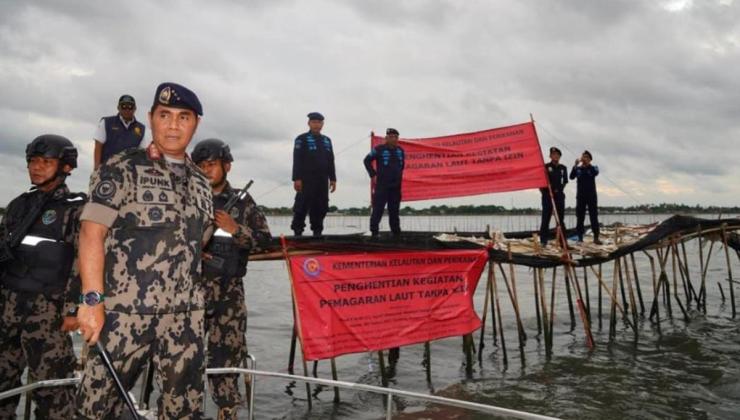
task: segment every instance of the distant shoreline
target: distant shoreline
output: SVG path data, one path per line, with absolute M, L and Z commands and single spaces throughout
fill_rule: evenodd
M 416 209 L 406 206 L 400 210 L 401 216 L 505 216 L 530 215 L 541 215 L 541 208 L 506 208 L 501 206 L 489 205 L 472 206 L 474 205 L 452 206 L 441 205 L 443 206 L 433 206 L 422 209 Z M 658 205 L 630 206 L 629 207 L 609 206 L 599 207 L 599 214 L 604 215 L 672 215 L 676 214 L 693 215 L 703 214 L 712 215 L 740 215 L 740 206 L 727 207 L 713 206 L 702 207 L 677 204 L 660 204 Z M 338 216 L 370 216 L 370 209 L 355 207 L 341 209 L 331 205 L 329 209 L 329 215 Z M 274 208 L 259 206 L 265 214 L 271 216 L 287 216 L 292 215 L 292 208 L 288 207 Z M 567 207 L 565 211 L 566 215 L 575 215 L 575 208 Z

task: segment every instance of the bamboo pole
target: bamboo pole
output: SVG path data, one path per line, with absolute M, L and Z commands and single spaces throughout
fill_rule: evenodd
M 633 322 L 636 327 L 638 324 L 638 320 L 637 307 L 635 298 L 635 294 L 633 290 L 631 276 L 629 268 L 629 263 L 626 257 L 622 259 L 624 259 L 625 267 L 625 276 L 629 293 L 630 304 L 632 310 Z M 639 335 L 635 327 L 635 342 L 637 342 Z
M 681 241 L 681 245 L 683 257 L 682 263 L 683 265 L 686 278 L 692 297 L 691 299 L 696 299 L 697 297 L 696 289 L 694 288 L 690 273 L 687 255 L 685 243 L 685 240 Z
M 539 295 L 540 295 L 538 283 L 538 278 L 537 280 L 538 274 L 537 269 L 533 269 L 533 286 L 535 297 L 534 295 L 535 301 L 535 306 L 537 322 L 538 336 L 542 334 L 542 323 L 539 302 Z
M 619 274 L 620 270 L 618 264 L 618 260 L 615 260 L 614 263 L 613 276 L 613 280 L 612 289 L 610 295 L 613 297 L 611 306 L 610 315 L 610 323 L 609 338 L 610 344 L 616 335 L 616 308 L 617 304 L 616 297 L 616 291 L 618 286 L 618 282 Z
M 491 289 L 489 292 L 490 296 L 491 308 L 491 319 L 492 331 L 494 346 L 498 346 L 497 330 L 497 326 L 496 319 L 497 319 L 496 312 L 496 307 L 497 303 L 494 299 L 493 283 Z M 494 274 L 496 270 L 492 270 L 492 274 Z M 492 278 L 493 280 L 493 275 Z
M 495 270 L 492 270 L 493 291 L 495 299 L 494 298 L 496 308 L 499 332 L 500 336 L 501 346 L 503 353 L 503 361 L 505 369 L 508 365 L 508 361 L 506 349 L 504 331 L 502 323 L 501 311 L 500 302 L 498 294 Z
M 331 358 L 330 360 L 331 368 L 332 379 L 337 382 L 338 378 L 336 363 L 335 358 Z M 339 389 L 338 387 L 334 387 L 334 403 L 339 403 L 340 401 L 340 394 Z
M 285 237 L 281 235 L 281 243 L 283 255 L 286 265 L 291 287 L 291 295 L 294 319 L 294 330 L 300 338 L 300 334 L 298 331 L 298 317 L 299 315 L 296 309 L 294 283 L 287 245 Z M 308 369 L 303 348 L 303 343 L 301 340 L 301 354 L 304 376 L 308 376 Z M 308 409 L 312 410 L 312 398 L 310 390 L 310 385 L 307 381 L 305 384 L 307 396 Z
M 687 281 L 688 277 L 688 267 L 682 259 L 682 256 L 678 248 L 678 239 L 673 247 L 673 251 L 678 265 L 679 275 L 680 275 L 686 296 L 686 303 L 687 309 L 690 308 L 691 302 L 694 298 L 693 294 L 695 293 L 692 285 L 690 281 Z M 683 241 L 680 241 L 681 245 L 683 246 Z M 684 249 L 685 252 L 685 246 Z
M 601 330 L 603 326 L 602 323 L 602 289 L 601 287 L 597 287 L 598 293 L 598 312 L 599 330 Z M 598 279 L 600 283 L 601 282 L 602 274 L 602 264 L 599 264 L 599 270 L 597 276 Z M 594 271 L 595 273 L 595 271 L 592 267 L 592 271 Z
M 515 313 L 516 320 L 518 332 L 519 344 L 520 348 L 523 348 L 526 337 L 520 315 L 518 304 L 516 301 L 510 288 L 506 274 L 503 269 L 502 265 L 499 263 L 498 265 L 501 273 L 509 296 Z
M 601 287 L 606 293 L 612 303 L 619 310 L 626 322 L 629 327 L 635 329 L 635 327 L 629 320 L 626 314 L 625 310 L 619 303 L 616 294 L 615 290 L 610 291 L 607 284 L 603 281 L 601 272 L 597 272 L 591 266 L 592 273 L 597 277 L 598 282 Z
M 589 292 L 588 279 L 588 272 L 585 266 L 583 268 L 583 282 L 586 300 L 587 318 L 590 324 L 592 322 L 591 311 L 591 304 Z
M 619 284 L 621 292 L 622 302 L 624 306 L 626 311 L 629 312 L 631 308 L 627 301 L 625 289 L 624 284 L 624 280 L 622 271 L 622 267 L 621 258 L 617 258 L 615 262 L 615 267 L 618 271 Z
M 654 257 L 645 251 L 642 252 L 647 256 L 651 267 L 652 278 L 653 292 L 653 301 L 650 312 L 649 319 L 652 320 L 653 316 L 656 316 L 657 328 L 659 335 L 661 334 L 661 330 L 659 310 L 658 293 L 657 277 L 656 275 Z
M 727 240 L 726 228 L 727 224 L 723 222 L 721 232 L 726 258 L 728 277 L 728 287 L 730 291 L 730 297 L 732 313 L 732 317 L 735 318 L 736 316 L 736 307 L 735 302 L 733 278 Z
M 586 314 L 585 307 L 579 284 L 577 280 L 577 277 L 575 268 L 569 264 L 566 266 L 566 270 L 571 270 L 572 276 L 570 277 L 573 282 L 574 289 L 576 290 L 577 305 L 586 336 L 586 342 L 589 349 L 594 349 L 594 342 L 589 320 L 588 319 Z
M 666 252 L 664 260 L 663 254 L 661 248 L 657 248 L 656 251 L 660 272 L 658 276 L 658 291 L 663 290 L 663 300 L 666 305 L 667 315 L 670 318 L 672 318 L 672 308 L 671 304 L 669 291 L 670 287 L 667 274 L 665 271 L 665 267 L 667 260 L 668 255 Z M 656 295 L 656 299 L 660 298 Z
M 568 269 L 564 265 L 565 285 L 567 299 L 570 318 L 571 324 L 571 331 L 575 330 L 575 317 L 572 299 L 571 289 L 569 279 Z
M 550 339 L 548 344 L 551 352 L 552 352 L 554 327 L 554 322 L 555 314 L 554 310 L 556 291 L 556 286 L 557 282 L 556 279 L 557 267 L 554 267 L 553 270 L 551 290 L 550 313 L 550 325 L 549 329 L 550 335 Z
M 640 306 L 640 315 L 644 317 L 645 309 L 644 302 L 640 284 L 637 266 L 635 260 L 634 253 L 630 253 L 630 258 L 632 265 L 635 283 L 638 299 Z
M 544 333 L 545 337 L 545 341 L 546 357 L 550 358 L 551 354 L 551 349 L 548 344 L 551 340 L 551 332 L 548 325 L 548 318 L 547 307 L 545 298 L 544 275 L 544 270 L 541 268 L 537 268 L 536 271 L 538 275 L 539 287 L 541 292 L 539 296 L 539 303 L 541 306 Z
M 482 363 L 483 351 L 485 345 L 484 340 L 485 329 L 487 318 L 490 295 L 491 283 L 491 273 L 493 270 L 493 262 L 489 260 L 488 267 L 488 276 L 486 286 L 484 303 L 483 314 L 481 322 L 481 326 L 479 343 L 478 356 L 479 362 Z
M 690 319 L 686 310 L 681 302 L 678 294 L 677 279 L 677 268 L 676 253 L 671 251 L 672 259 L 672 267 L 673 287 L 674 297 L 676 301 L 684 316 L 684 321 L 689 323 Z M 672 239 L 669 247 L 672 251 L 675 244 L 675 239 Z
M 379 368 L 381 376 L 381 383 L 383 387 L 388 387 L 389 382 L 386 373 L 385 363 L 383 350 L 380 350 L 376 353 L 378 354 L 379 362 Z
M 424 345 L 424 353 L 423 364 L 425 368 L 426 379 L 429 384 L 431 381 L 431 356 L 430 343 L 428 340 Z
M 465 371 L 468 378 L 472 377 L 473 371 L 473 355 L 474 341 L 472 333 L 470 334 L 465 334 L 463 337 L 463 350 L 465 355 L 466 365 Z
M 678 237 L 671 240 L 670 249 L 672 256 L 674 269 L 678 268 L 678 274 L 681 279 L 682 287 L 684 291 L 686 302 L 687 308 L 690 303 L 690 292 L 687 284 L 686 283 L 685 277 L 677 245 Z M 674 285 L 674 291 L 677 295 L 677 285 Z M 674 279 L 676 276 L 674 272 Z

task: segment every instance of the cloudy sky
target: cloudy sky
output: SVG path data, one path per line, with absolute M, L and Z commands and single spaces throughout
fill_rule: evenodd
M 599 181 L 601 204 L 671 203 L 740 205 L 740 1 L 725 0 L 499 1 L 457 0 L 293 1 L 289 0 L 161 2 L 138 1 L 102 2 L 0 0 L 0 153 L 3 159 L 0 201 L 6 203 L 28 186 L 23 149 L 36 135 L 51 132 L 71 137 L 81 151 L 80 166 L 69 180 L 72 189 L 85 190 L 92 163 L 92 135 L 99 117 L 114 114 L 118 96 L 130 92 L 139 102 L 138 118 L 144 121 L 157 84 L 166 80 L 179 82 L 199 93 L 205 114 L 196 139 L 218 137 L 230 143 L 237 161 L 231 178 L 238 183 L 254 178 L 253 194 L 262 205 L 291 206 L 290 170 L 293 137 L 306 129 L 306 112 L 318 110 L 327 116 L 324 133 L 332 137 L 337 153 L 339 187 L 331 202 L 341 207 L 368 205 L 368 180 L 360 161 L 369 148 L 369 133 L 393 125 L 406 137 L 437 136 L 526 122 L 534 113 L 543 147 L 559 145 L 569 166 L 583 148 L 591 150 L 603 173 Z M 462 203 L 538 206 L 539 192 L 529 191 L 414 203 L 414 207 Z M 575 187 L 569 187 L 569 205 L 574 199 Z

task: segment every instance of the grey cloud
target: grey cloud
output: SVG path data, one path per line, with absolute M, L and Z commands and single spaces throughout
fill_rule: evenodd
M 688 184 L 698 192 L 670 197 L 677 201 L 736 204 L 740 188 L 734 163 L 740 159 L 737 146 L 740 80 L 734 74 L 740 63 L 740 3 L 725 6 L 716 1 L 694 1 L 689 9 L 668 13 L 660 2 L 575 0 L 555 2 L 423 1 L 236 1 L 161 3 L 134 1 L 112 6 L 103 2 L 0 2 L 0 88 L 4 98 L 0 107 L 0 153 L 6 159 L 19 159 L 25 144 L 38 133 L 58 130 L 88 150 L 94 125 L 101 116 L 115 113 L 115 101 L 121 93 L 134 94 L 139 104 L 138 118 L 144 121 L 155 85 L 164 80 L 179 81 L 199 93 L 206 113 L 196 138 L 218 137 L 230 142 L 237 158 L 233 179 L 256 178 L 255 194 L 289 183 L 292 138 L 305 130 L 305 114 L 316 109 L 327 115 L 326 131 L 342 154 L 337 160 L 340 187 L 332 203 L 347 206 L 367 203 L 367 179 L 360 161 L 368 149 L 368 132 L 394 126 L 410 137 L 434 136 L 482 129 L 526 121 L 531 111 L 540 124 L 543 147 L 560 141 L 566 146 L 567 164 L 586 147 L 591 150 L 612 181 L 621 184 L 665 179 Z M 287 186 L 263 197 L 265 205 L 290 205 L 293 195 Z M 3 165 L 16 185 L 26 185 L 23 162 Z M 84 189 L 91 162 L 84 161 L 72 183 Z M 518 205 L 539 205 L 536 191 L 516 194 Z M 20 191 L 2 187 L 0 201 L 7 201 Z M 479 200 L 509 200 L 508 196 L 482 196 Z M 625 198 L 604 198 L 603 203 L 621 203 Z

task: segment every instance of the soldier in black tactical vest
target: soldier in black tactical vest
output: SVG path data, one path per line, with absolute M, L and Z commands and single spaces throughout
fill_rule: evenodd
M 247 355 L 246 331 L 247 325 L 247 314 L 243 278 L 246 274 L 249 254 L 268 243 L 271 237 L 265 217 L 249 194 L 233 188 L 227 180 L 233 158 L 228 145 L 217 139 L 207 139 L 198 143 L 191 154 L 192 159 L 208 177 L 213 190 L 213 207 L 215 211 L 215 222 L 217 229 L 206 248 L 203 269 L 206 304 L 207 358 L 207 367 L 239 367 Z M 241 402 L 237 375 L 218 375 L 208 377 L 214 402 L 219 406 L 219 419 L 236 419 L 238 407 Z
M 126 149 L 140 147 L 145 133 L 145 126 L 135 119 L 136 104 L 135 99 L 129 95 L 122 95 L 119 100 L 118 107 L 118 114 L 102 118 L 101 119 L 94 135 L 95 146 L 94 153 L 94 169 L 96 169 L 112 156 Z
M 80 212 L 86 200 L 85 194 L 71 194 L 64 180 L 77 165 L 77 151 L 71 141 L 58 135 L 42 135 L 33 140 L 26 148 L 26 157 L 30 179 L 34 187 L 11 202 L 3 219 L 2 259 L 2 273 L 0 277 L 0 392 L 20 386 L 22 373 L 28 367 L 28 382 L 74 377 L 73 370 L 76 362 L 71 339 L 67 332 L 77 328 L 75 314 L 80 285 L 76 256 Z M 69 419 L 73 414 L 73 387 L 43 388 L 33 391 L 32 398 L 35 403 L 35 417 L 39 419 Z M 0 419 L 14 419 L 19 397 L 0 400 Z

